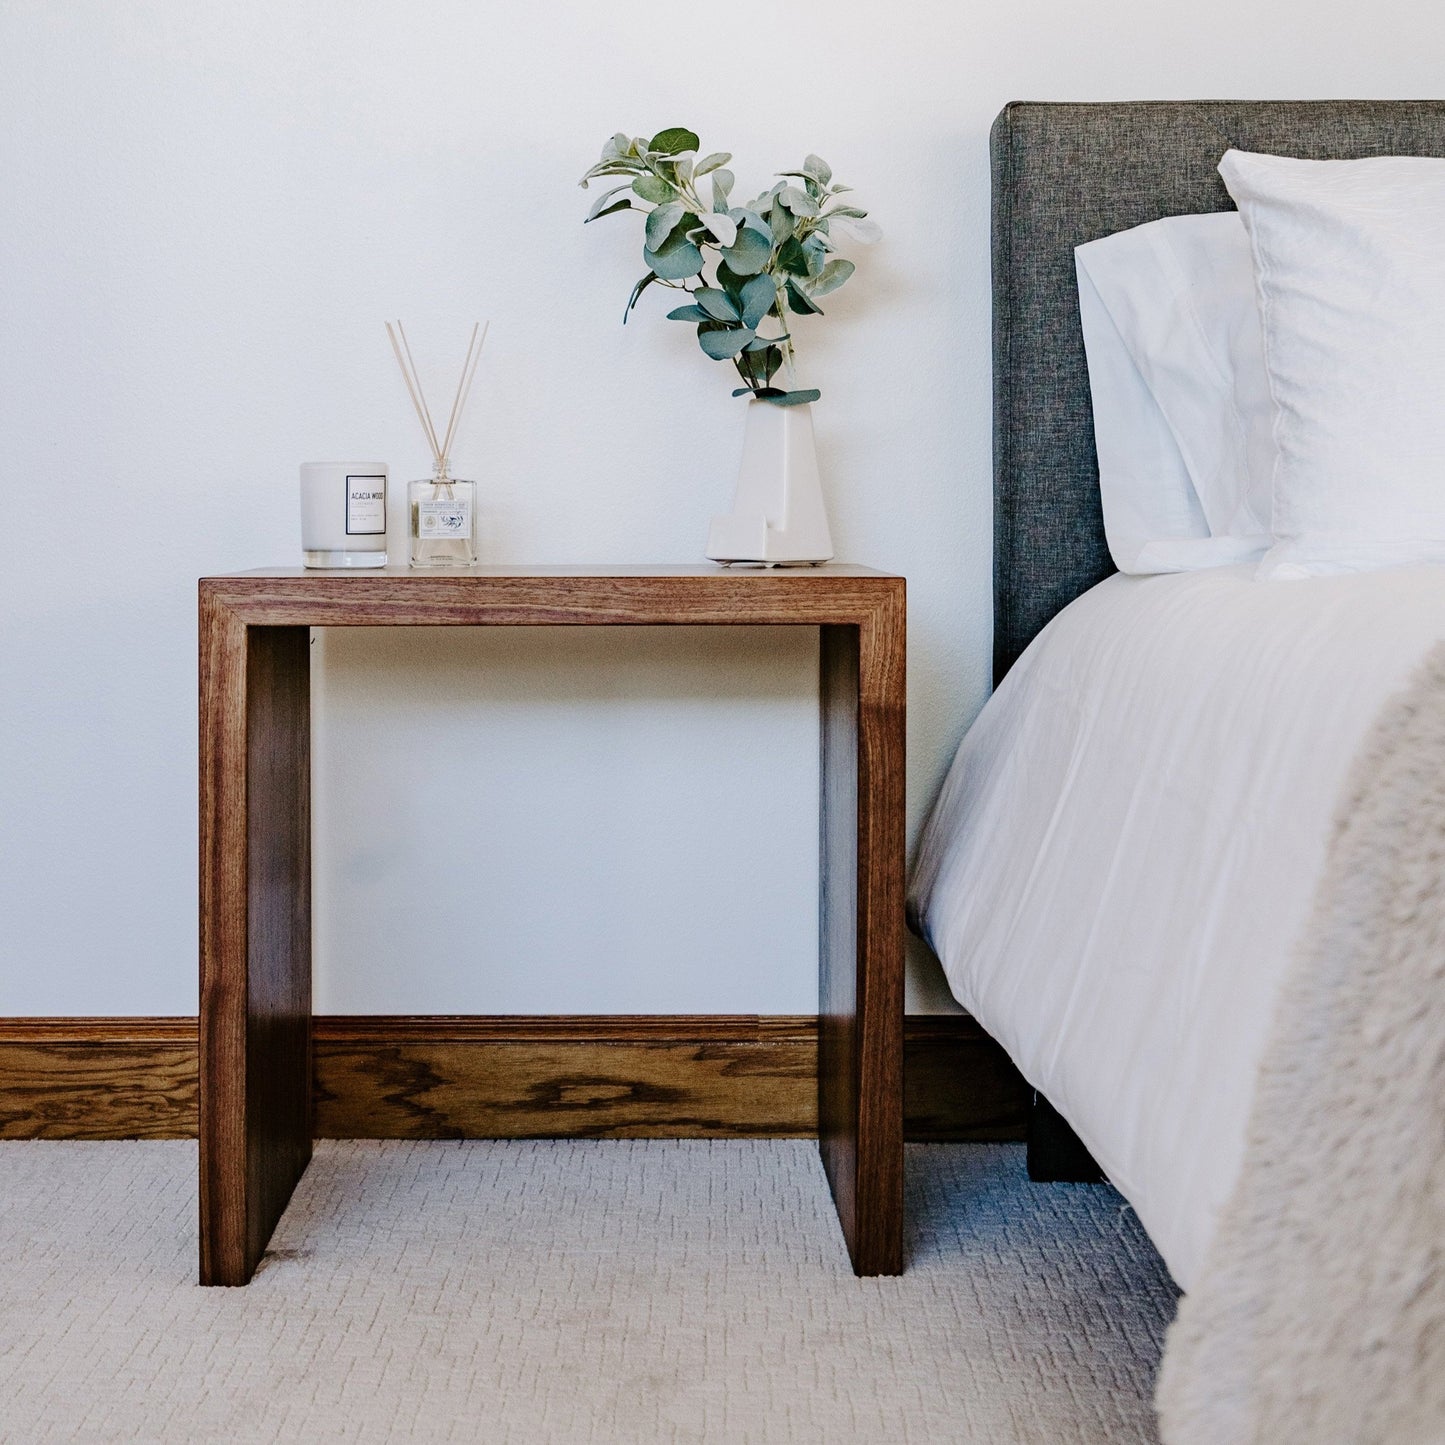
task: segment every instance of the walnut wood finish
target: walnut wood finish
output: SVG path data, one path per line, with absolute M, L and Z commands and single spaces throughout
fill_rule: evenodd
M 857 1274 L 896 1274 L 902 1269 L 902 1078 L 904 875 L 904 608 L 901 594 L 863 627 L 824 625 L 820 639 L 821 706 L 819 1139 L 822 1156 Z
M 672 1137 L 811 1137 L 817 1133 L 817 1018 L 813 1016 L 413 1016 L 317 1017 L 313 1024 L 314 1132 L 317 1138 Z M 197 1023 L 195 1018 L 0 1019 L 0 1139 L 177 1139 L 197 1136 Z M 1022 1140 L 1028 1088 L 997 1045 L 967 1016 L 905 1018 L 905 1139 L 923 1141 Z
M 309 634 L 305 626 L 254 626 L 206 596 L 203 585 L 200 621 L 200 762 L 201 906 L 199 1054 L 200 1233 L 201 1283 L 238 1285 L 248 1281 L 311 1155 L 310 934 Z
M 641 625 L 806 625 L 822 629 L 823 847 L 819 1108 L 821 1146 L 855 1271 L 874 1275 L 901 1270 L 904 671 L 904 579 L 859 567 L 832 565 L 802 570 L 728 570 L 715 567 L 477 568 L 425 577 L 397 567 L 348 576 L 279 568 L 200 581 L 201 665 L 201 1273 L 204 1284 L 247 1281 L 309 1155 L 309 762 L 307 628 L 316 626 Z

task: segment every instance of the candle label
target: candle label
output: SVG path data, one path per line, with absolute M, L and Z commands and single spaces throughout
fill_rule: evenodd
M 346 520 L 345 530 L 347 535 L 384 535 L 386 530 L 386 476 L 348 475 L 346 481 Z
M 465 496 L 447 500 L 420 501 L 417 505 L 417 533 L 421 539 L 460 539 L 469 540 L 471 536 L 471 500 Z

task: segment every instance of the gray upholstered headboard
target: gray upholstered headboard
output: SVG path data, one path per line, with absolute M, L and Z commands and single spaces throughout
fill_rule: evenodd
M 992 132 L 995 515 L 995 679 L 1001 676 L 1054 613 L 1113 570 L 1102 530 L 1089 390 L 1077 305 L 1072 247 L 1112 232 L 1172 214 L 1228 209 L 1232 205 L 1215 168 L 1228 147 L 1313 158 L 1345 158 L 1385 153 L 1445 155 L 1445 101 L 1155 102 L 1083 104 L 1014 103 L 1001 112 Z

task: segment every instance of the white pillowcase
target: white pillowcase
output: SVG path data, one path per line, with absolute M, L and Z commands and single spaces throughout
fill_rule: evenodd
M 1269 496 L 1275 451 L 1250 246 L 1239 215 L 1227 212 L 1166 218 L 1076 248 L 1081 313 L 1089 366 L 1106 533 L 1116 565 L 1126 572 L 1174 571 L 1235 563 L 1259 556 L 1269 544 Z
M 1291 577 L 1445 559 L 1445 158 L 1383 157 L 1350 161 L 1298 160 L 1229 150 L 1218 167 L 1245 220 L 1252 242 L 1278 448 L 1272 495 L 1274 543 L 1261 565 L 1260 576 Z
M 1175 438 L 1082 264 L 1078 272 L 1079 301 L 1093 401 L 1094 429 L 1106 539 L 1115 565 L 1122 572 L 1136 574 L 1193 570 L 1190 557 L 1209 544 L 1209 528 Z

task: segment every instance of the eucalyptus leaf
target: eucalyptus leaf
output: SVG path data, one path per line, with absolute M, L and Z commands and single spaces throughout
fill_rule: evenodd
M 667 313 L 667 319 L 685 321 L 697 324 L 704 324 L 710 322 L 713 318 L 698 305 L 687 305 L 675 309 Z
M 739 230 L 735 244 L 723 250 L 728 267 L 736 274 L 742 276 L 756 275 L 766 267 L 772 255 L 772 246 L 770 236 L 764 235 L 748 226 Z
M 632 189 L 642 199 L 658 205 L 665 204 L 675 200 L 675 190 L 665 180 L 653 174 L 649 173 L 638 177 L 632 182 Z
M 725 169 L 720 169 L 712 174 L 712 185 L 713 207 L 714 212 L 722 213 L 728 211 L 729 194 L 735 181 L 733 173 Z
M 699 160 L 693 168 L 693 176 L 697 178 L 715 171 L 727 164 L 732 158 L 730 153 L 722 152 L 714 152 Z
M 610 199 L 623 191 L 630 188 L 626 185 L 620 185 L 610 189 L 597 198 L 589 209 L 586 221 L 590 221 L 597 218 L 602 211 L 609 206 Z
M 741 293 L 749 278 L 736 274 L 724 261 L 720 261 L 716 269 L 716 284 L 723 289 L 741 310 Z
M 580 189 L 588 189 L 590 181 L 601 178 L 612 176 L 630 176 L 636 173 L 636 167 L 617 164 L 595 166 L 589 170 L 579 182 Z
M 819 208 L 817 202 L 803 190 L 792 186 L 785 186 L 778 194 L 778 200 L 796 216 L 817 216 Z
M 728 323 L 735 323 L 741 319 L 741 310 L 723 289 L 703 287 L 693 293 L 695 303 L 713 319 Z
M 796 314 L 823 314 L 821 308 L 816 305 L 794 281 L 789 281 L 786 290 L 787 297 L 790 308 Z
M 699 345 L 708 356 L 717 360 L 729 359 L 742 350 L 754 337 L 754 333 L 750 328 L 720 327 L 712 330 L 700 329 L 698 335 Z
M 815 233 L 808 236 L 801 246 L 807 261 L 807 269 L 809 277 L 815 277 L 822 269 L 826 260 L 827 242 Z
M 807 253 L 800 242 L 794 237 L 785 242 L 779 249 L 777 263 L 779 269 L 791 275 L 799 277 L 806 276 L 809 270 Z
M 810 403 L 818 400 L 821 394 L 819 390 L 814 387 L 809 389 L 790 390 L 777 395 L 771 395 L 765 398 L 773 405 L 782 406 L 793 406 Z
M 774 205 L 769 212 L 769 220 L 772 240 L 775 245 L 780 245 L 789 239 L 794 233 L 794 223 L 792 214 L 782 205 Z
M 696 152 L 701 147 L 698 135 L 683 127 L 672 127 L 659 132 L 648 143 L 649 151 L 665 155 L 674 155 L 689 151 Z
M 832 171 L 829 165 L 816 154 L 809 154 L 805 159 L 802 168 L 805 174 L 813 178 L 821 185 L 827 186 L 832 178 Z
M 863 209 L 849 205 L 839 205 L 828 212 L 829 218 L 833 217 L 845 219 L 864 219 L 868 213 Z
M 722 246 L 731 246 L 736 240 L 738 228 L 730 216 L 720 213 L 712 213 L 701 216 L 701 223 Z
M 671 241 L 659 253 L 644 248 L 644 261 L 662 280 L 681 280 L 697 275 L 703 267 L 703 255 L 696 245 L 684 239 L 679 241 Z
M 760 274 L 746 281 L 741 287 L 740 296 L 742 319 L 745 325 L 755 328 L 768 313 L 776 301 L 777 289 L 773 278 L 766 274 Z
M 643 291 L 650 285 L 660 279 L 655 272 L 650 272 L 634 285 L 624 312 L 623 323 L 626 324 L 629 314 L 635 306 Z
M 839 288 L 851 277 L 855 270 L 855 262 L 842 258 L 834 258 L 829 260 L 818 274 L 807 286 L 809 297 L 816 298 L 829 293 Z
M 634 209 L 629 200 L 624 198 L 609 205 L 605 205 L 600 209 L 595 208 L 585 220 L 589 222 L 620 211 Z
M 679 183 L 685 186 L 691 182 L 694 174 L 692 161 L 689 155 L 680 155 L 675 161 L 673 169 Z
M 771 231 L 769 222 L 765 220 L 756 208 L 742 207 L 734 207 L 727 212 L 739 226 L 748 228 L 765 238 L 771 240 Z
M 645 242 L 648 249 L 659 250 L 665 245 L 668 238 L 686 213 L 686 209 L 681 202 L 672 201 L 659 206 L 648 215 L 645 225 Z
M 772 337 L 757 337 L 744 348 L 746 352 L 756 352 L 763 351 L 770 347 L 791 339 L 788 335 Z
M 882 229 L 871 220 L 844 218 L 839 223 L 844 232 L 863 244 L 873 244 L 882 239 Z

